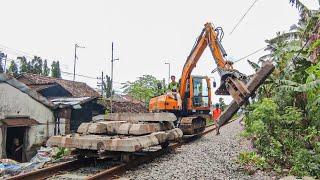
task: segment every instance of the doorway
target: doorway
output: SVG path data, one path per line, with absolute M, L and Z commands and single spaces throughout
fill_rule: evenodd
M 19 162 L 23 162 L 25 161 L 24 154 L 25 154 L 24 149 L 25 145 L 24 147 L 26 130 L 26 127 L 7 127 L 6 144 L 6 150 L 7 158 L 9 158 Z

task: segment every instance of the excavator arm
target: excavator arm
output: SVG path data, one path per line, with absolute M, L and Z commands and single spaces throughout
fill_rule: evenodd
M 184 100 L 187 86 L 187 81 L 200 58 L 203 52 L 207 46 L 209 47 L 216 64 L 217 64 L 217 69 L 221 78 L 221 86 L 217 89 L 216 94 L 221 95 L 231 95 L 238 104 L 238 105 L 242 105 L 247 99 L 250 93 L 246 87 L 245 84 L 248 80 L 247 76 L 234 69 L 233 70 L 232 62 L 226 60 L 225 57 L 227 55 L 220 41 L 219 37 L 219 28 L 215 29 L 211 23 L 206 23 L 191 52 L 187 59 L 182 72 L 180 86 L 180 96 Z

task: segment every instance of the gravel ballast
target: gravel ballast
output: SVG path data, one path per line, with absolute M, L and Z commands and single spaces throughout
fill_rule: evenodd
M 249 150 L 249 142 L 239 136 L 243 128 L 240 124 L 239 119 L 224 126 L 220 130 L 220 135 L 215 135 L 215 131 L 211 132 L 197 140 L 183 146 L 172 153 L 163 156 L 154 160 L 150 163 L 141 165 L 135 169 L 126 172 L 122 177 L 133 179 L 271 179 L 271 177 L 266 176 L 266 174 L 262 172 L 255 173 L 254 175 L 249 175 L 242 171 L 240 166 L 236 161 L 240 152 Z

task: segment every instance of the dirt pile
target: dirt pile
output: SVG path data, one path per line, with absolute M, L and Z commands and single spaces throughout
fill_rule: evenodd
M 122 112 L 136 112 L 134 113 L 141 112 L 148 112 L 148 110 L 142 102 L 139 103 L 127 101 L 114 101 L 112 102 L 113 108 L 113 112 L 119 113 Z M 99 100 L 99 102 L 98 103 L 104 106 L 109 113 L 110 111 L 110 100 Z

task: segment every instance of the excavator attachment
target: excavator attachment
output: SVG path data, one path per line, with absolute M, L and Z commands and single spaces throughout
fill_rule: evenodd
M 239 106 L 243 105 L 250 95 L 250 91 L 247 89 L 246 85 L 249 79 L 246 75 L 236 70 L 228 71 L 220 69 L 219 68 L 219 72 L 221 77 L 221 83 L 220 87 L 216 90 L 215 94 L 218 95 L 231 95 L 234 100 L 236 101 Z
M 233 116 L 239 109 L 243 103 L 247 101 L 249 97 L 253 95 L 253 94 L 256 90 L 267 78 L 272 72 L 273 71 L 275 67 L 274 66 L 270 61 L 265 61 L 267 62 L 264 62 L 261 68 L 257 71 L 246 85 L 244 85 L 238 89 L 238 91 L 235 90 L 239 87 L 230 87 L 230 85 L 226 84 L 226 86 L 229 86 L 229 89 L 232 89 L 230 93 L 233 97 L 236 96 L 240 97 L 239 96 L 239 95 L 243 89 L 239 91 L 243 86 L 244 87 L 246 92 L 246 95 L 238 99 L 236 97 L 230 104 L 223 112 L 220 116 L 218 122 L 219 127 L 223 125 L 230 120 Z

